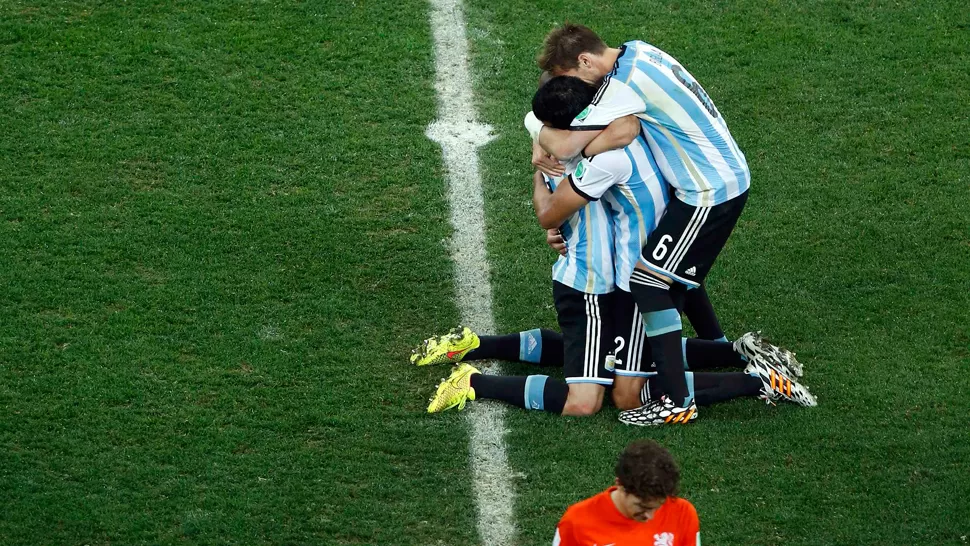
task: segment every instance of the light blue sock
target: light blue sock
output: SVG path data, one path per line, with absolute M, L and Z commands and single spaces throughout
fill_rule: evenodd
M 687 339 L 689 338 L 683 337 L 681 338 L 682 342 L 682 346 L 683 362 L 684 368 L 685 370 L 689 369 L 686 352 L 687 352 L 686 346 L 687 344 Z
M 664 309 L 664 310 L 648 312 L 643 315 L 645 328 L 647 337 L 654 337 L 678 330 L 682 330 L 682 323 L 680 313 L 675 309 Z
M 527 377 L 524 391 L 525 403 L 525 409 L 530 410 L 544 410 L 544 389 L 548 376 L 540 375 L 531 375 Z
M 528 331 L 520 332 L 520 347 L 519 360 L 523 362 L 536 363 L 540 362 L 542 350 L 542 339 L 540 329 L 533 329 Z
M 685 372 L 688 390 L 688 394 L 685 398 L 684 407 L 688 406 L 694 399 L 694 392 L 695 394 L 694 385 L 694 381 L 693 372 Z

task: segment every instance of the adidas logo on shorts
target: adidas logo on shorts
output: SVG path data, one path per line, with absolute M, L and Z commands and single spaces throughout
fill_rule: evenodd
M 695 276 L 697 272 L 696 270 L 696 266 L 691 266 L 693 267 L 688 268 L 685 272 L 686 275 Z

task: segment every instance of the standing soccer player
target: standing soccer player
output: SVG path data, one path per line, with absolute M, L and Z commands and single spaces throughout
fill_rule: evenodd
M 744 156 L 731 135 L 724 120 L 704 89 L 676 59 L 650 44 L 633 40 L 618 48 L 609 48 L 595 32 L 581 25 L 568 24 L 551 32 L 546 38 L 539 67 L 556 75 L 570 75 L 601 86 L 591 105 L 574 119 L 570 131 L 546 127 L 530 112 L 525 121 L 534 139 L 544 150 L 562 159 L 578 155 L 612 121 L 632 113 L 640 118 L 644 135 L 665 180 L 675 192 L 656 230 L 650 235 L 631 279 L 631 290 L 641 312 L 665 397 L 633 411 L 640 413 L 627 421 L 636 424 L 658 424 L 688 421 L 680 415 L 696 415 L 696 405 L 690 395 L 683 366 L 682 327 L 679 311 L 683 291 L 670 289 L 676 282 L 691 287 L 700 286 L 736 224 L 746 201 L 751 176 Z
M 559 522 L 552 544 L 556 546 L 585 546 L 593 544 L 619 546 L 700 546 L 699 520 L 695 509 L 689 501 L 678 497 L 680 473 L 676 463 L 668 451 L 652 440 L 638 440 L 628 445 L 620 455 L 615 467 L 615 485 L 596 495 L 569 507 Z

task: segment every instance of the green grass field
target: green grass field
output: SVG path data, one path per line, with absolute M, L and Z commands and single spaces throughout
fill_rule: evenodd
M 456 413 L 427 416 L 425 401 L 444 370 L 412 369 L 406 359 L 411 345 L 458 322 L 447 243 L 450 231 L 440 148 L 423 135 L 436 114 L 432 42 L 425 3 L 417 0 L 332 2 L 47 2 L 0 0 L 0 445 L 0 544 L 267 543 L 461 545 L 478 543 L 467 453 L 467 422 Z M 588 420 L 510 411 L 506 425 L 520 546 L 548 544 L 564 507 L 609 485 L 614 457 L 629 440 L 649 435 L 670 447 L 684 469 L 683 494 L 698 507 L 705 544 L 770 545 L 967 544 L 970 533 L 970 12 L 965 2 L 612 2 L 468 2 L 466 12 L 480 116 L 499 137 L 481 151 L 496 320 L 502 331 L 555 326 L 548 269 L 554 259 L 531 212 L 527 135 L 520 125 L 536 82 L 534 58 L 545 31 L 566 19 L 590 25 L 612 43 L 641 37 L 672 53 L 701 81 L 725 116 L 753 171 L 752 195 L 738 228 L 709 279 L 709 289 L 729 336 L 756 328 L 797 351 L 820 407 L 810 410 L 743 399 L 706 410 L 694 426 L 659 430 L 622 427 L 611 408 Z

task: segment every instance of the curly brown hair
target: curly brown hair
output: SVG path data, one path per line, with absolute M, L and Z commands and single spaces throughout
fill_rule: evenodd
M 652 440 L 637 440 L 628 445 L 620 455 L 615 468 L 615 474 L 620 485 L 628 492 L 641 499 L 661 499 L 677 495 L 679 491 L 680 474 L 678 466 L 668 450 Z
M 538 65 L 543 71 L 558 72 L 578 68 L 578 56 L 583 53 L 602 54 L 607 48 L 607 44 L 594 32 L 585 26 L 566 22 L 563 26 L 554 29 L 548 33 L 544 41 L 542 50 L 537 59 Z

